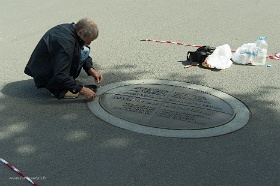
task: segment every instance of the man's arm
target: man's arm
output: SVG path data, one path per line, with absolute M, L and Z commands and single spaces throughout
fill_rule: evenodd
M 88 70 L 88 74 L 90 74 L 93 78 L 94 76 L 95 81 L 98 83 L 102 82 L 103 81 L 103 77 L 102 74 L 97 71 L 93 68 L 91 68 Z
M 70 74 L 72 63 L 73 58 L 74 48 L 73 44 L 68 40 L 59 38 L 61 39 L 59 39 L 54 40 L 51 44 L 53 49 L 51 54 L 49 55 L 53 56 L 51 60 L 52 69 L 53 73 L 53 76 L 51 80 L 48 84 L 49 88 L 52 89 L 68 90 L 74 93 L 80 92 L 82 88 L 82 86 L 74 80 L 74 79 Z

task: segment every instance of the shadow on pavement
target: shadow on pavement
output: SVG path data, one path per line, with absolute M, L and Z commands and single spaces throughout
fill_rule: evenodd
M 272 108 L 274 103 L 262 99 L 262 95 L 273 89 L 280 91 L 274 87 L 264 87 L 262 92 L 257 92 L 252 95 L 233 95 L 246 103 L 252 112 L 252 118 L 246 126 L 238 131 L 223 136 L 197 139 L 183 139 L 158 137 L 140 134 L 117 128 L 100 120 L 90 112 L 85 103 L 85 99 L 69 100 L 59 100 L 52 98 L 46 90 L 36 88 L 32 79 L 9 83 L 1 90 L 4 95 L 0 100 L 0 115 L 5 117 L 0 120 L 0 148 L 1 156 L 30 177 L 38 177 L 37 184 L 58 186 L 65 185 L 149 185 L 154 182 L 158 185 L 186 185 L 205 185 L 209 182 L 213 185 L 241 185 L 245 182 L 251 185 L 255 183 L 271 185 L 277 182 L 280 163 L 278 155 L 280 152 L 278 147 L 280 129 L 279 125 L 280 117 L 278 112 Z M 0 165 L 4 185 L 30 185 L 25 180 L 13 180 L 9 178 L 19 176 L 3 165 Z M 191 76 L 186 78 L 190 82 L 200 84 L 202 77 Z M 120 74 L 122 80 L 129 80 L 134 79 L 134 74 Z M 174 78 L 177 74 L 170 74 L 170 79 Z M 104 76 L 111 76 L 109 73 Z

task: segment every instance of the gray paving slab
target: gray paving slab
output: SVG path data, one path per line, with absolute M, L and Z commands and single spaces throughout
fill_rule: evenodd
M 268 185 L 274 186 L 279 184 L 280 160 L 279 156 L 280 90 L 279 82 L 280 60 L 267 60 L 271 68 L 238 65 L 234 64 L 228 69 L 218 71 L 195 67 L 186 69 L 184 67 L 187 52 L 195 48 L 139 41 L 144 39 L 170 40 L 189 44 L 219 46 L 228 43 L 233 50 L 245 43 L 253 42 L 260 36 L 268 36 L 269 54 L 279 52 L 279 0 L 242 0 L 238 1 L 222 0 L 176 0 L 172 1 L 148 0 L 136 1 L 126 0 L 112 1 L 106 0 L 102 1 L 92 0 L 85 2 L 69 0 L 55 1 L 32 0 L 28 1 L 0 0 L 0 52 L 0 71 L 1 75 L 0 84 L 0 157 L 8 161 L 27 175 L 34 178 L 39 185 L 56 186 L 127 185 L 143 186 L 183 185 L 198 186 L 210 185 L 245 186 L 252 185 L 257 186 Z M 101 120 L 90 112 L 85 99 L 81 98 L 74 100 L 57 100 L 51 97 L 47 91 L 35 88 L 32 79 L 24 74 L 23 70 L 34 47 L 47 29 L 57 24 L 75 21 L 83 17 L 90 17 L 100 26 L 100 36 L 92 45 L 92 56 L 98 70 L 103 73 L 105 80 L 100 86 L 121 81 L 148 79 L 154 79 L 189 82 L 213 88 L 231 95 L 245 103 L 251 110 L 252 116 L 247 125 L 240 130 L 223 136 L 197 139 L 187 139 L 169 138 L 140 134 L 113 126 Z M 0 164 L 0 185 L 9 186 L 32 185 L 25 180 L 20 180 L 18 175 L 4 165 Z M 83 72 L 79 80 L 87 83 L 91 82 Z

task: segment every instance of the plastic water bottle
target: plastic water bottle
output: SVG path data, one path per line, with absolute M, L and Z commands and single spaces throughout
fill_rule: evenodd
M 266 59 L 267 55 L 268 45 L 265 40 L 267 38 L 265 37 L 261 37 L 255 42 L 256 46 L 253 48 L 251 56 L 251 64 L 254 65 L 265 65 L 266 63 Z

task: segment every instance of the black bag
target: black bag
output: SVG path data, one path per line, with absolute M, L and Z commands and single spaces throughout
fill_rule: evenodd
M 199 48 L 195 51 L 189 51 L 187 54 L 187 60 L 190 61 L 195 62 L 201 64 L 203 63 L 207 56 L 211 55 L 216 48 L 214 47 L 207 46 L 203 46 Z

